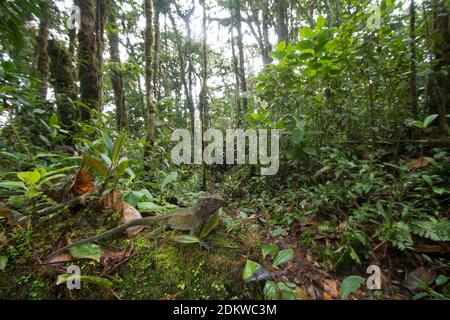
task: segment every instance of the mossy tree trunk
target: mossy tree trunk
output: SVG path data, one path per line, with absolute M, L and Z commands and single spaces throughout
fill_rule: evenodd
M 48 2 L 43 2 L 42 7 L 40 20 L 39 27 L 36 44 L 37 54 L 37 67 L 38 75 L 40 82 L 40 86 L 39 91 L 42 101 L 45 102 L 47 94 L 48 86 L 49 62 L 48 52 L 47 50 L 49 34 L 50 19 L 51 15 L 50 6 L 50 1 Z
M 445 0 L 433 0 L 434 14 L 434 30 L 433 34 L 440 35 L 434 42 L 433 52 L 435 59 L 433 88 L 432 92 L 438 115 L 439 113 L 439 122 L 440 130 L 443 135 L 448 135 L 448 121 L 446 115 L 450 113 L 450 68 L 450 33 L 449 16 L 450 4 Z
M 155 112 L 155 107 L 153 101 L 153 90 L 154 92 L 153 83 L 153 47 L 154 43 L 153 22 L 153 0 L 144 0 L 144 7 L 146 23 L 145 32 L 144 50 L 145 60 L 145 85 L 146 91 L 145 95 L 146 107 L 148 115 L 149 122 L 148 135 L 148 140 L 153 142 L 155 135 L 155 123 L 156 119 Z
M 95 7 L 94 0 L 84 0 L 79 2 L 81 17 L 81 22 L 80 29 L 78 33 L 79 46 L 78 53 L 78 61 L 80 88 L 80 97 L 82 102 L 90 108 L 97 110 L 99 110 L 100 102 L 100 87 L 98 73 L 98 69 L 96 53 L 95 20 Z M 90 111 L 83 107 L 81 112 L 82 120 L 90 120 Z
M 76 86 L 74 78 L 72 59 L 72 55 L 62 42 L 59 42 L 55 40 L 48 40 L 48 52 L 50 60 L 50 70 L 51 78 L 50 76 L 51 83 L 54 88 L 59 116 L 63 128 L 70 131 L 73 127 L 73 121 L 78 120 L 79 119 L 77 110 L 73 105 L 72 101 L 76 100 Z
M 98 73 L 97 73 L 99 88 L 99 97 L 97 109 L 100 111 L 103 109 L 103 94 L 102 90 L 103 86 L 103 64 L 104 42 L 104 31 L 106 23 L 107 17 L 107 12 L 108 0 L 96 0 L 96 12 L 95 25 L 96 33 L 95 37 L 96 41 L 96 54 Z
M 116 108 L 117 126 L 119 131 L 127 127 L 127 114 L 123 80 L 123 76 L 120 56 L 119 47 L 119 34 L 117 30 L 118 28 L 116 20 L 117 9 L 114 3 L 110 3 L 108 22 L 110 26 L 107 33 L 108 35 L 109 47 L 111 63 L 111 69 L 110 73 L 111 81 L 114 93 Z
M 247 87 L 245 71 L 244 47 L 243 42 L 242 22 L 241 9 L 241 0 L 235 0 L 235 9 L 234 7 L 235 13 L 235 25 L 237 32 L 237 36 L 236 41 L 238 49 L 239 65 L 239 76 L 240 92 L 241 106 L 241 110 L 239 110 L 240 115 L 239 118 L 240 122 L 243 115 L 247 110 L 247 106 L 248 102 L 246 94 L 247 94 Z
M 202 64 L 202 80 L 201 89 L 199 97 L 200 105 L 200 115 L 202 123 L 203 134 L 209 126 L 210 118 L 209 120 L 208 103 L 208 61 L 207 38 L 207 17 L 206 0 L 200 0 L 200 5 L 201 4 L 203 13 L 202 16 L 202 34 L 203 38 L 202 49 L 202 57 L 203 55 Z M 202 168 L 202 189 L 206 191 L 207 183 L 207 166 L 203 161 Z M 203 150 L 205 146 L 205 142 L 203 142 Z

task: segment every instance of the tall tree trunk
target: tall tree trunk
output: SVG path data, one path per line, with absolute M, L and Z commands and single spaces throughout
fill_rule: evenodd
M 236 48 L 235 38 L 233 33 L 234 31 L 232 27 L 230 30 L 231 45 L 232 57 L 232 61 L 233 69 L 235 77 L 235 101 L 238 121 L 236 122 L 239 124 L 241 116 L 242 111 L 240 93 L 240 82 L 239 67 L 238 58 L 236 54 L 236 51 L 235 46 Z
M 42 101 L 46 100 L 48 85 L 49 62 L 48 51 L 47 52 L 48 43 L 50 20 L 51 13 L 50 8 L 50 1 L 42 3 L 42 9 L 39 26 L 39 29 L 37 37 L 37 66 L 38 76 L 40 81 L 40 85 L 39 92 L 41 96 Z
M 156 3 L 155 8 L 155 13 L 154 30 L 155 28 L 154 34 L 155 32 L 154 39 L 154 64 L 153 68 L 154 70 L 153 79 L 153 83 L 155 94 L 157 101 L 161 100 L 161 95 L 159 83 L 159 56 L 160 34 L 160 9 L 158 5 Z
M 99 110 L 100 92 L 100 88 L 98 80 L 98 70 L 96 54 L 95 23 L 95 8 L 93 0 L 85 0 L 80 1 L 81 25 L 78 35 L 79 43 L 78 57 L 79 55 L 79 65 L 80 97 L 82 102 L 92 109 Z M 90 120 L 90 112 L 86 108 L 82 108 L 82 120 Z
M 265 47 L 264 59 L 266 64 L 272 63 L 273 59 L 270 55 L 270 51 L 271 53 L 272 49 L 269 38 L 269 26 L 270 20 L 268 7 L 264 6 L 262 10 L 262 23 L 263 37 L 264 49 Z
M 107 0 L 96 0 L 96 23 L 95 21 L 96 29 L 96 54 L 98 70 L 97 77 L 98 75 L 99 92 L 100 96 L 99 94 L 98 110 L 102 111 L 103 107 L 103 64 L 104 42 L 104 31 L 107 18 Z
M 251 15 L 247 11 L 247 16 L 246 21 L 252 34 L 256 40 L 261 54 L 264 65 L 270 64 L 272 60 L 270 57 L 266 40 L 268 40 L 268 26 L 261 28 L 261 26 L 264 22 L 268 23 L 264 19 L 264 14 L 268 15 L 267 14 L 267 10 L 262 9 L 263 15 L 262 19 L 260 19 L 260 12 L 259 5 L 255 4 L 254 0 L 249 0 L 248 3 L 250 7 Z M 262 6 L 264 7 L 264 3 Z M 267 32 L 267 34 L 263 33 Z M 267 38 L 264 37 L 267 36 Z
M 288 35 L 286 19 L 287 11 L 287 5 L 286 0 L 276 0 L 277 18 L 277 32 L 278 42 L 284 41 L 288 41 L 287 35 Z
M 413 114 L 414 119 L 418 119 L 417 91 L 416 80 L 416 54 L 415 31 L 415 5 L 414 0 L 411 0 L 410 5 L 410 40 L 411 38 L 410 47 L 410 52 L 411 56 L 410 61 L 410 73 L 411 71 L 410 78 L 409 94 L 412 116 Z
M 188 82 L 186 74 L 186 63 L 184 53 L 182 47 L 182 40 L 180 34 L 178 33 L 176 24 L 173 16 L 171 12 L 169 12 L 169 18 L 171 21 L 172 27 L 174 31 L 176 39 L 175 43 L 177 48 L 178 55 L 180 63 L 180 76 L 183 87 L 185 93 L 186 101 L 186 105 L 188 109 L 190 115 L 191 125 L 191 130 L 193 133 L 194 129 L 195 112 L 191 94 L 189 90 Z
M 433 50 L 436 61 L 437 61 L 434 67 L 433 88 L 432 92 L 434 96 L 434 100 L 439 114 L 439 123 L 442 135 L 448 135 L 448 121 L 446 115 L 450 113 L 450 72 L 448 72 L 450 63 L 450 31 L 449 18 L 450 4 L 445 0 L 434 0 L 433 3 L 435 13 L 434 20 L 434 33 L 442 36 L 442 41 L 435 41 Z
M 74 26 L 74 28 L 71 28 L 68 33 L 69 37 L 69 51 L 72 55 L 72 59 L 76 58 L 75 57 L 76 43 L 77 34 L 77 30 Z M 74 5 L 79 6 L 79 0 L 74 0 L 73 3 Z
M 244 48 L 243 43 L 242 24 L 241 19 L 242 21 L 241 14 L 241 5 L 240 0 L 235 0 L 235 21 L 237 33 L 237 43 L 239 59 L 239 72 L 240 84 L 241 106 L 243 114 L 247 111 L 247 88 L 245 72 Z
M 202 20 L 202 33 L 203 37 L 202 50 L 203 61 L 202 62 L 202 82 L 201 89 L 199 97 L 200 103 L 200 112 L 203 134 L 206 130 L 209 125 L 208 98 L 208 64 L 207 41 L 207 19 L 206 4 L 206 0 L 200 0 L 200 5 L 201 3 L 203 11 Z M 207 182 L 207 166 L 203 161 L 202 168 L 202 186 L 203 190 L 206 190 Z M 203 149 L 205 147 L 203 141 Z
M 155 128 L 155 124 L 156 118 L 155 113 L 155 109 L 153 101 L 153 57 L 154 34 L 153 29 L 153 0 L 144 0 L 145 20 L 146 18 L 145 37 L 144 47 L 145 55 L 145 77 L 146 99 L 146 106 L 148 115 L 149 123 L 148 138 L 151 142 L 154 140 L 156 131 Z
M 115 4 L 111 2 L 109 11 L 108 20 L 110 26 L 107 33 L 108 34 L 109 48 L 111 60 L 111 67 L 110 76 L 115 98 L 117 122 L 117 127 L 119 131 L 127 127 L 127 113 L 125 101 L 123 78 L 119 47 L 119 39 L 118 26 L 116 20 L 116 16 L 117 12 Z
M 72 55 L 64 45 L 64 43 L 53 40 L 48 40 L 48 53 L 50 60 L 50 64 L 51 82 L 55 93 L 58 112 L 61 122 L 63 128 L 69 131 L 73 129 L 73 121 L 79 121 L 77 110 L 73 106 L 72 101 L 76 100 L 76 88 L 72 60 Z

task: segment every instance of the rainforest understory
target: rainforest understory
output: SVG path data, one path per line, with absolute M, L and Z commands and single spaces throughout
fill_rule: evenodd
M 327 1 L 279 0 L 56 0 L 0 1 L 0 299 L 204 300 L 209 299 L 258 300 L 448 300 L 450 296 L 450 46 L 449 1 L 440 0 Z M 238 137 L 228 136 L 232 128 Z

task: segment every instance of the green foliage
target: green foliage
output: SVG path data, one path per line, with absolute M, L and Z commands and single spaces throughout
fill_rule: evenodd
M 73 280 L 78 278 L 82 282 L 93 284 L 103 287 L 108 288 L 112 286 L 114 284 L 109 280 L 101 277 L 89 275 L 79 275 L 79 276 L 75 274 L 63 274 L 58 276 L 56 284 L 58 285 L 67 283 L 69 281 L 73 281 Z
M 273 259 L 272 264 L 275 268 L 276 267 L 289 261 L 294 258 L 294 253 L 293 249 L 284 249 L 286 250 L 282 250 L 276 253 Z
M 101 257 L 101 249 L 98 245 L 90 243 L 84 243 L 86 244 L 81 244 L 77 246 L 72 247 L 68 250 L 73 257 L 81 259 L 91 259 L 96 261 L 99 262 Z
M 360 286 L 366 281 L 363 277 L 352 275 L 353 276 L 349 276 L 343 280 L 343 281 L 340 288 L 340 299 L 342 300 L 346 300 L 349 295 L 353 293 L 360 288 Z

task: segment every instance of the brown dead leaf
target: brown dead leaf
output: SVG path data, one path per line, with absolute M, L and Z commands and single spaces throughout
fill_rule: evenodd
M 423 266 L 416 269 L 408 274 L 404 283 L 404 287 L 406 287 L 410 292 L 414 293 L 427 286 L 432 283 L 435 277 L 435 273 L 424 267 Z
M 117 264 L 126 259 L 130 257 L 133 249 L 134 248 L 133 243 L 131 243 L 126 250 L 110 250 L 106 249 L 102 250 L 102 264 L 106 266 L 106 265 L 111 264 Z
M 133 220 L 142 218 L 141 214 L 132 206 L 127 203 L 124 202 L 124 207 L 123 214 L 121 219 L 121 223 L 126 223 Z M 142 231 L 144 227 L 142 226 L 138 226 L 134 227 L 131 227 L 126 230 L 129 236 L 133 236 L 137 235 L 140 231 Z
M 336 280 L 326 279 L 323 282 L 324 295 L 323 299 L 326 300 L 338 299 L 339 295 L 339 291 L 337 282 Z M 324 298 L 326 297 L 330 299 L 328 299 Z
M 94 182 L 94 178 L 92 174 L 88 171 L 82 168 L 78 171 L 78 172 L 71 190 L 76 196 L 80 196 L 92 191 L 95 187 Z
M 414 170 L 415 170 L 428 166 L 428 161 L 422 157 L 414 160 L 408 165 L 409 169 Z
M 75 260 L 74 256 L 73 258 L 69 253 L 62 253 L 58 255 L 49 259 L 44 260 L 41 264 L 42 265 L 48 265 L 62 263 L 69 262 Z
M 100 203 L 100 207 L 104 210 L 112 212 L 118 212 L 123 213 L 124 209 L 124 200 L 123 196 L 118 189 L 114 189 L 113 190 L 102 198 Z

